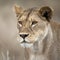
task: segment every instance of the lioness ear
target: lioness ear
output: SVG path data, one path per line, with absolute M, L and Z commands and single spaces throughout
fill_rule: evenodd
M 44 17 L 47 21 L 51 21 L 50 20 L 52 17 L 52 9 L 50 7 L 46 6 L 44 7 L 43 7 L 39 10 L 39 14 L 40 14 L 43 19 Z
M 16 5 L 14 6 L 16 15 L 18 17 L 23 11 L 22 7 L 20 7 Z

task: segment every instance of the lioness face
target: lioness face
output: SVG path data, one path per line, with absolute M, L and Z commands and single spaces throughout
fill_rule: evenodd
M 31 47 L 36 41 L 41 41 L 42 40 L 47 32 L 47 26 L 48 26 L 49 22 L 46 20 L 45 16 L 38 15 L 40 14 L 40 11 L 34 9 L 28 9 L 28 10 L 25 10 L 22 13 L 20 13 L 21 12 L 21 10 L 19 10 L 21 8 L 15 7 L 16 10 L 17 16 L 18 17 L 18 23 L 17 23 L 17 27 L 19 32 L 18 32 L 18 35 L 19 35 L 18 39 L 22 47 L 23 46 L 23 47 Z M 19 11 L 20 11 L 20 12 Z M 43 18 L 42 18 L 43 17 Z

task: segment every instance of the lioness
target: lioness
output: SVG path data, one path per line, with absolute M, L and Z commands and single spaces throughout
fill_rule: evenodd
M 32 8 L 25 10 L 24 11 L 21 7 L 15 6 L 15 12 L 18 19 L 16 20 L 18 20 L 17 24 L 18 32 L 19 30 L 18 35 L 18 39 L 16 39 L 20 42 L 21 48 L 22 46 L 25 50 L 25 60 L 60 60 L 60 24 L 53 21 L 51 21 L 53 11 L 52 10 L 50 7 L 46 6 L 39 8 Z
M 23 47 L 25 50 L 25 60 L 60 60 L 60 24 L 53 21 L 51 21 L 53 11 L 50 7 L 46 6 L 39 8 L 32 8 L 25 10 L 24 11 L 21 7 L 15 6 L 15 11 L 17 18 L 18 22 L 17 23 L 17 27 L 19 32 L 18 33 L 19 37 L 18 35 L 17 39 L 20 43 L 21 47 Z

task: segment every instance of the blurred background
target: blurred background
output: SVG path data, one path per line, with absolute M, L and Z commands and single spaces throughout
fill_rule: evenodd
M 19 44 L 20 43 L 16 40 L 17 30 L 16 26 L 17 24 L 17 20 L 14 10 L 14 5 L 16 4 L 24 8 L 25 9 L 33 7 L 37 7 L 46 6 L 50 6 L 53 10 L 53 16 L 52 20 L 53 20 L 60 23 L 60 6 L 59 8 L 60 4 L 60 0 L 0 0 L 0 50 L 1 52 L 4 51 L 6 52 L 8 50 L 16 53 L 14 54 L 20 57 L 20 56 L 23 57 L 20 55 L 22 53 L 20 51 L 22 51 L 22 49 Z M 20 53 L 19 55 L 19 51 Z M 0 59 L 1 60 L 1 56 Z M 4 54 L 3 53 L 3 55 L 4 55 Z M 12 60 L 12 59 L 11 58 L 11 60 Z M 18 60 L 18 59 L 17 58 L 17 60 Z

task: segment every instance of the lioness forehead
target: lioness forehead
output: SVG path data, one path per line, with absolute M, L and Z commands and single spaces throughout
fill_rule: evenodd
M 18 20 L 21 21 L 21 20 L 24 21 L 33 20 L 33 17 L 35 20 L 35 16 L 38 17 L 37 14 L 37 10 L 33 8 L 26 10 L 21 14 L 21 17 L 20 15 Z

